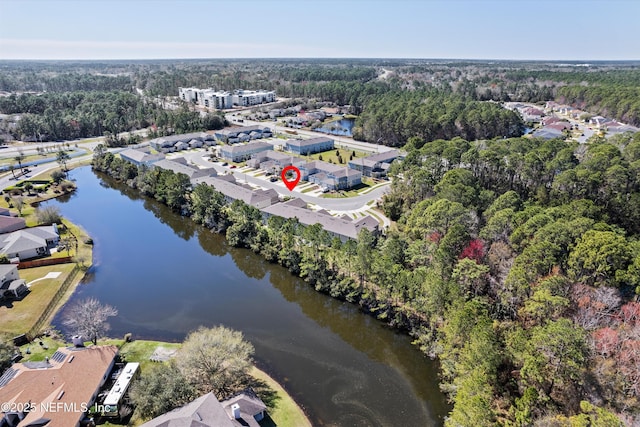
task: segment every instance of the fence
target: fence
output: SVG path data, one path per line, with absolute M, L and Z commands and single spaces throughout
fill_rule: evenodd
M 18 265 L 17 269 L 22 269 L 36 267 L 52 265 L 63 264 L 69 263 L 72 261 L 72 257 L 68 256 L 67 257 L 53 258 L 48 258 L 36 260 L 26 261 L 21 261 Z
M 54 295 L 49 303 L 32 328 L 26 333 L 30 341 L 34 339 L 45 325 L 45 323 L 64 295 L 80 270 L 79 266 L 75 265 L 71 272 L 70 272 Z

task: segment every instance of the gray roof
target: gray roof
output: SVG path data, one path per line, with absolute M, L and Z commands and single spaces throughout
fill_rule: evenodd
M 315 137 L 317 138 L 305 139 L 307 140 L 299 139 L 294 139 L 286 141 L 286 144 L 298 147 L 305 147 L 312 146 L 319 143 L 328 142 L 333 142 L 333 140 L 327 137 Z
M 286 218 L 297 218 L 301 224 L 308 225 L 319 224 L 327 231 L 334 234 L 352 239 L 357 239 L 358 233 L 362 228 L 366 228 L 373 232 L 378 228 L 378 221 L 371 217 L 367 216 L 357 221 L 353 221 L 342 217 L 335 217 L 330 215 L 325 212 L 311 210 L 299 207 L 286 203 L 278 203 L 262 209 L 265 213 Z
M 233 200 L 241 200 L 250 205 L 254 206 L 268 202 L 270 204 L 278 202 L 278 193 L 274 190 L 252 189 L 236 184 L 234 179 L 231 183 L 228 179 L 222 179 L 219 177 L 205 177 L 194 180 L 197 183 L 204 183 L 211 186 L 217 191 Z
M 39 248 L 47 247 L 46 239 L 55 239 L 59 237 L 53 226 L 41 226 L 39 227 L 33 227 L 4 234 L 0 236 L 0 251 L 4 253 L 16 253 Z
M 259 414 L 263 413 L 266 409 L 266 405 L 256 396 L 244 392 L 229 399 L 219 402 L 224 408 L 231 419 L 233 417 L 231 406 L 235 404 L 239 405 L 240 413 L 243 422 L 234 421 L 241 425 L 259 426 L 254 417 Z
M 224 146 L 221 150 L 221 152 L 226 153 L 233 155 L 239 155 L 247 153 L 252 153 L 258 150 L 264 150 L 264 151 L 272 149 L 272 145 L 264 142 L 256 142 L 254 143 L 246 144 L 230 146 Z
M 216 132 L 216 133 L 224 135 L 228 135 L 240 133 L 249 133 L 253 131 L 258 131 L 262 132 L 269 128 L 263 126 L 256 125 L 254 126 L 238 126 L 224 129 Z
M 0 284 L 4 283 L 4 278 L 14 270 L 17 270 L 17 265 L 15 264 L 0 264 Z
M 201 169 L 187 165 L 182 158 L 180 160 L 176 159 L 176 160 L 163 159 L 154 163 L 154 166 L 164 169 L 173 171 L 175 173 L 180 173 L 184 174 L 188 176 L 190 180 L 206 176 L 214 176 L 217 174 L 214 168 Z
M 314 169 L 320 171 L 328 173 L 332 173 L 336 172 L 345 168 L 344 166 L 337 165 L 330 163 L 318 160 L 312 161 L 301 166 L 308 171 L 313 171 Z
M 209 393 L 181 407 L 153 419 L 141 425 L 141 427 L 234 427 L 234 424 L 225 410 L 213 393 Z
M 193 133 L 173 135 L 160 137 L 150 141 L 150 143 L 164 145 L 164 144 L 173 145 L 177 142 L 182 141 L 189 141 L 193 139 L 200 139 L 204 140 L 212 138 L 210 137 L 212 136 L 204 132 L 196 132 L 198 133 Z
M 164 154 L 151 154 L 150 152 L 139 149 L 126 149 L 121 152 L 120 156 L 126 160 L 129 159 L 140 163 L 147 162 L 151 162 L 159 160 L 164 159 Z
M 372 168 L 377 164 L 381 162 L 384 163 L 390 163 L 395 159 L 402 156 L 398 150 L 391 150 L 385 152 L 379 153 L 366 157 L 352 160 L 348 163 L 355 165 L 360 165 Z

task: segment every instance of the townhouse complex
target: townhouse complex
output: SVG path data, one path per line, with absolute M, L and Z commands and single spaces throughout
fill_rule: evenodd
M 324 210 L 314 210 L 309 208 L 304 200 L 298 198 L 282 201 L 276 191 L 272 189 L 257 189 L 237 181 L 232 174 L 224 175 L 218 175 L 214 169 L 209 168 L 203 169 L 187 164 L 184 159 L 164 159 L 152 163 L 151 167 L 158 167 L 187 175 L 194 186 L 201 183 L 211 186 L 217 191 L 223 194 L 227 202 L 240 200 L 261 210 L 265 222 L 270 216 L 280 216 L 286 218 L 297 218 L 301 224 L 306 225 L 320 224 L 329 234 L 344 241 L 357 238 L 359 231 L 365 228 L 374 233 L 379 233 L 379 224 L 376 219 L 368 215 L 357 219 L 353 219 L 345 215 L 337 217 Z M 321 174 L 334 175 L 336 180 L 340 180 L 343 176 L 348 178 L 353 172 L 359 180 L 361 176 L 360 171 L 354 171 L 345 167 L 328 164 L 336 169 L 332 172 L 318 172 L 319 162 L 307 162 L 303 159 L 283 153 L 269 150 L 257 154 L 255 160 L 262 163 L 271 162 L 274 168 L 279 168 L 300 160 L 300 170 L 303 175 L 303 179 L 313 179 L 311 171 Z M 122 159 L 132 158 L 130 154 Z

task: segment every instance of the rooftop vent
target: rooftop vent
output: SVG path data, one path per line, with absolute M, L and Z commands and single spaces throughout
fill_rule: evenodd
M 231 409 L 232 413 L 234 419 L 240 419 L 241 417 L 240 412 L 240 408 L 239 404 L 235 403 L 231 405 Z

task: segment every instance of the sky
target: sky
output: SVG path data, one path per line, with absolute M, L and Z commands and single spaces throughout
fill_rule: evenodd
M 183 58 L 424 58 L 542 60 L 640 60 L 640 0 L 324 0 L 192 0 L 170 1 L 140 0 L 0 0 L 0 59 L 138 59 Z

